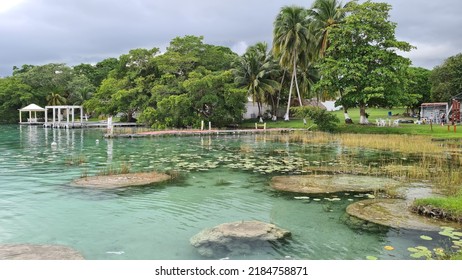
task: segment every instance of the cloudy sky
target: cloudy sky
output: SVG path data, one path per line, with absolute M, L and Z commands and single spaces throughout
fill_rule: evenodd
M 228 46 L 240 54 L 250 45 L 258 41 L 271 42 L 272 26 L 275 16 L 283 5 L 311 6 L 313 0 L 161 0 L 0 0 L 0 76 L 10 76 L 13 67 L 25 64 L 40 65 L 53 62 L 74 65 L 81 63 L 94 63 L 109 57 L 117 57 L 135 48 L 148 48 L 157 47 L 164 49 L 173 37 L 188 35 L 204 35 L 206 43 Z M 414 45 L 417 49 L 404 55 L 412 59 L 414 65 L 431 69 L 443 62 L 445 58 L 461 52 L 462 42 L 462 0 L 380 0 L 392 4 L 391 20 L 398 24 L 397 37 Z

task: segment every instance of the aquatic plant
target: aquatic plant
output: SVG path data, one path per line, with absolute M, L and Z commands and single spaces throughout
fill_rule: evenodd
M 121 166 L 115 166 L 111 165 L 106 167 L 106 168 L 99 170 L 97 173 L 98 176 L 104 176 L 122 174 L 127 174 L 131 172 L 130 170 L 131 166 L 130 164 L 126 162 L 123 162 L 119 165 Z
M 70 156 L 65 158 L 65 165 L 72 166 L 76 165 L 80 165 L 87 162 L 87 159 L 85 155 L 81 155 L 77 156 Z
M 462 242 L 460 239 L 462 236 L 462 232 L 457 231 L 451 227 L 441 227 L 441 232 L 440 230 L 439 235 L 443 236 L 448 237 L 451 242 L 449 247 L 447 248 L 436 247 L 431 250 L 426 246 L 421 246 L 411 247 L 407 250 L 412 253 L 410 256 L 417 259 L 424 258 L 429 260 L 434 259 L 456 259 L 462 256 Z M 434 239 L 428 236 L 423 235 L 419 237 L 423 240 L 430 241 Z

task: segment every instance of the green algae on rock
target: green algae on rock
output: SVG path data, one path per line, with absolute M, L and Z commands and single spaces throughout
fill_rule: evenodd
M 409 210 L 409 206 L 407 200 L 395 199 L 367 199 L 350 204 L 345 211 L 350 215 L 357 218 L 380 225 L 400 229 L 410 229 L 430 231 L 439 231 L 442 226 L 454 226 L 454 223 L 427 218 L 413 213 Z
M 366 192 L 379 191 L 398 187 L 401 183 L 393 179 L 369 176 L 337 175 L 301 175 L 297 176 L 276 176 L 271 179 L 271 188 L 281 191 L 311 194 L 333 193 L 342 192 Z
M 134 186 L 142 186 L 151 184 L 158 183 L 170 180 L 172 176 L 164 173 L 154 172 L 143 172 L 139 173 L 134 173 L 120 174 L 106 175 L 92 176 L 80 178 L 72 182 L 72 184 L 77 186 L 98 188 L 105 189 L 113 189 Z
M 0 260 L 83 260 L 84 258 L 80 253 L 73 249 L 65 246 L 59 245 L 45 245 L 23 244 L 5 244 L 0 246 Z
M 274 225 L 258 221 L 240 221 L 236 222 L 222 224 L 212 228 L 205 229 L 190 239 L 190 244 L 197 248 L 200 254 L 207 257 L 222 257 L 232 255 L 247 254 L 261 247 L 268 246 L 274 246 L 274 242 L 290 236 L 290 232 L 286 230 L 279 228 Z

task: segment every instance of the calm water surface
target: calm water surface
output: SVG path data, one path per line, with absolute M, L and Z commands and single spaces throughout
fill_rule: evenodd
M 342 200 L 334 202 L 320 197 L 320 201 L 295 199 L 296 195 L 271 191 L 269 181 L 273 175 L 298 173 L 301 166 L 337 160 L 340 152 L 338 147 L 276 142 L 265 136 L 240 136 L 121 139 L 106 140 L 102 138 L 104 131 L 96 129 L 55 130 L 31 126 L 0 126 L 0 244 L 32 243 L 37 244 L 59 244 L 73 247 L 82 253 L 86 259 L 203 259 L 189 243 L 189 239 L 203 229 L 223 223 L 244 220 L 258 220 L 275 224 L 292 232 L 292 237 L 285 243 L 263 248 L 250 254 L 229 256 L 233 259 L 364 259 L 369 255 L 384 259 L 409 259 L 408 247 L 422 244 L 419 232 L 386 230 L 377 232 L 369 232 L 351 228 L 343 221 L 347 204 L 362 198 L 341 195 Z M 132 171 L 155 170 L 182 170 L 183 178 L 162 185 L 116 190 L 100 190 L 71 187 L 71 181 L 85 174 L 92 175 L 111 166 L 116 166 L 129 165 Z M 296 162 L 299 166 L 280 170 L 263 168 L 271 164 L 284 167 L 286 162 Z M 386 245 L 396 247 L 394 251 L 383 250 Z M 57 148 L 50 147 L 53 141 L 57 142 Z

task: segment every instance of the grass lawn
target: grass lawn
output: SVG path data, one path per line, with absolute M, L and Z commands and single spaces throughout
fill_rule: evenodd
M 449 213 L 455 216 L 462 216 L 462 195 L 457 195 L 459 196 L 449 197 L 436 197 L 420 199 L 415 200 L 414 203 L 417 206 L 426 206 L 431 205 L 431 206 L 436 208 L 443 209 Z
M 417 120 L 415 118 L 403 117 L 404 109 L 400 108 L 389 109 L 373 108 L 367 110 L 369 117 L 370 125 L 359 125 L 359 108 L 354 108 L 349 110 L 349 115 L 352 119 L 354 124 L 345 125 L 344 120 L 344 115 L 342 110 L 333 112 L 339 119 L 339 127 L 338 132 L 343 133 L 374 134 L 397 134 L 420 135 L 427 135 L 436 138 L 446 139 L 449 138 L 462 138 L 462 127 L 458 126 L 455 134 L 453 131 L 455 127 L 451 126 L 448 132 L 448 126 L 434 125 L 430 126 L 429 124 L 424 125 L 400 123 L 398 127 L 378 127 L 374 124 L 376 119 L 383 119 L 388 120 L 388 112 L 391 111 L 393 115 L 390 119 L 392 122 L 397 119 Z M 292 119 L 289 121 L 280 120 L 276 121 L 266 120 L 267 128 L 315 128 L 316 126 L 312 122 L 308 121 L 307 125 L 303 125 L 303 120 L 299 119 Z M 254 128 L 256 120 L 246 120 L 239 126 L 243 128 Z

